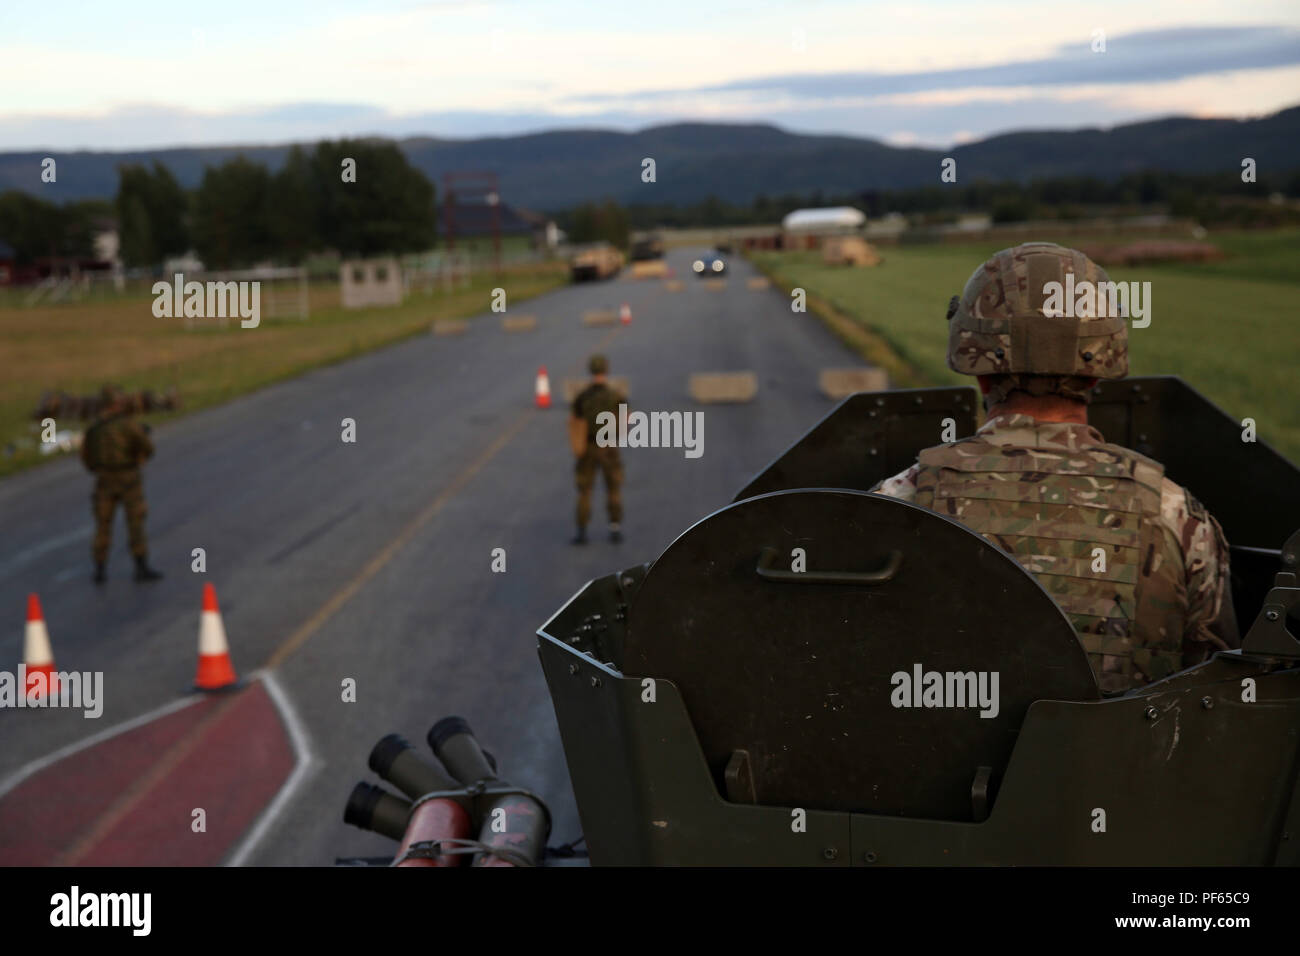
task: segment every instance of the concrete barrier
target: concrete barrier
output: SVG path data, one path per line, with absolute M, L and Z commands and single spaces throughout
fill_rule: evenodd
M 570 405 L 579 393 L 590 384 L 590 379 L 574 379 L 566 378 L 563 382 L 562 391 L 566 405 Z M 607 377 L 607 382 L 612 389 L 626 397 L 629 393 L 627 378 L 619 376 Z
M 822 393 L 829 398 L 839 400 L 862 391 L 881 391 L 889 389 L 888 376 L 883 369 L 872 367 L 829 369 L 822 370 L 819 377 L 819 387 Z
M 611 325 L 617 322 L 617 314 L 615 310 L 609 309 L 603 309 L 599 310 L 590 310 L 583 313 L 582 320 L 584 325 L 593 326 L 600 326 Z
M 436 320 L 432 323 L 431 332 L 436 336 L 456 335 L 464 333 L 467 328 L 467 322 L 464 320 Z
M 661 259 L 659 260 L 645 260 L 633 262 L 630 269 L 631 276 L 638 279 L 663 277 L 667 275 L 667 264 Z
M 521 315 L 517 316 L 508 316 L 503 318 L 502 325 L 503 332 L 517 332 L 532 331 L 536 329 L 537 325 L 537 320 L 535 316 L 531 315 Z
M 692 399 L 701 403 L 742 403 L 752 401 L 756 394 L 758 386 L 757 375 L 751 371 L 731 372 L 693 373 L 688 379 L 688 391 Z

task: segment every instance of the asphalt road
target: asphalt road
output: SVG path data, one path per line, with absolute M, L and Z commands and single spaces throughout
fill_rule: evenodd
M 537 315 L 536 331 L 506 334 L 491 312 L 477 317 L 461 337 L 424 336 L 266 389 L 156 430 L 157 456 L 145 471 L 152 557 L 167 577 L 156 585 L 133 584 L 122 519 L 116 525 L 107 586 L 89 583 L 90 481 L 76 460 L 64 460 L 0 482 L 0 607 L 9 621 L 0 668 L 12 671 L 20 658 L 25 595 L 36 590 L 43 601 L 58 668 L 105 672 L 105 708 L 99 721 L 61 710 L 0 711 L 0 780 L 35 758 L 177 699 L 193 678 L 202 582 L 214 582 L 239 673 L 272 666 L 307 734 L 313 760 L 304 783 L 246 858 L 254 864 L 330 864 L 337 857 L 391 854 L 393 843 L 342 824 L 342 805 L 356 780 L 371 779 L 365 757 L 381 735 L 399 731 L 420 747 L 433 720 L 452 713 L 466 717 L 507 778 L 544 796 L 554 813 L 553 844 L 576 838 L 581 831 L 549 698 L 536 654 L 535 630 L 588 579 L 656 557 L 679 532 L 729 501 L 746 480 L 833 407 L 816 389 L 819 369 L 860 364 L 812 316 L 792 313 L 784 294 L 746 288 L 749 264 L 732 258 L 726 289 L 712 292 L 689 273 L 696 250 L 676 250 L 668 258 L 686 288 L 673 294 L 659 280 L 624 280 L 570 287 L 512 306 L 509 313 Z M 598 348 L 610 356 L 613 374 L 628 377 L 633 406 L 647 410 L 705 410 L 704 455 L 688 460 L 680 449 L 625 450 L 625 542 L 614 546 L 605 537 L 603 491 L 598 487 L 590 546 L 573 548 L 573 464 L 565 436 L 562 379 L 581 376 L 587 355 Z M 760 390 L 750 404 L 697 406 L 686 393 L 690 372 L 756 371 Z M 629 326 L 585 326 L 582 312 L 625 302 L 634 310 Z M 548 412 L 533 408 L 533 384 L 538 365 L 548 366 L 556 402 Z M 191 550 L 206 549 L 207 575 L 191 572 Z M 356 420 L 356 444 L 339 440 L 344 417 Z M 507 572 L 491 572 L 491 552 L 506 549 Z M 357 702 L 341 701 L 344 678 L 357 680 Z

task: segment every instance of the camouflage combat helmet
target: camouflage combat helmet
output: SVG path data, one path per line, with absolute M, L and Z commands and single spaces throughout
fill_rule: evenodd
M 960 296 L 953 296 L 948 307 L 949 332 L 948 367 L 962 374 L 997 376 L 985 400 L 990 407 L 1017 389 L 1036 395 L 1055 394 L 1087 401 L 1093 378 L 1118 379 L 1128 374 L 1127 327 L 1122 306 L 1111 311 L 1106 272 L 1080 252 L 1051 243 L 1031 242 L 998 252 L 974 271 Z M 1093 295 L 1081 299 L 1076 291 L 1084 281 L 1092 284 Z
M 609 363 L 607 358 L 602 354 L 593 354 L 589 360 L 588 367 L 591 374 L 595 375 L 608 373 Z

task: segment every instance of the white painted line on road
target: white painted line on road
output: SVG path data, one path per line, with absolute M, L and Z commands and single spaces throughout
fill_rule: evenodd
M 78 531 L 66 533 L 20 552 L 0 565 L 0 577 L 4 577 L 14 570 L 42 555 L 80 540 L 89 540 L 91 536 L 91 530 L 84 528 Z
M 0 783 L 0 799 L 30 776 L 71 755 L 184 708 L 203 699 L 199 696 L 188 696 L 173 701 L 158 708 L 63 747 L 24 766 Z
M 287 695 L 271 670 L 254 672 L 253 679 L 261 678 L 287 729 L 296 757 L 295 769 L 268 806 L 258 818 L 253 826 L 228 857 L 224 865 L 234 867 L 243 866 L 303 785 L 319 766 L 313 754 L 308 733 Z

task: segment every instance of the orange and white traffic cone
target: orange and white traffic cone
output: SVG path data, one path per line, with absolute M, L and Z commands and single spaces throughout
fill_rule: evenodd
M 549 379 L 545 366 L 541 366 L 536 377 L 535 395 L 536 407 L 544 409 L 549 408 L 551 403 Z
M 194 684 L 196 690 L 212 691 L 228 689 L 237 685 L 238 681 L 230 657 L 226 634 L 219 609 L 214 587 L 211 583 L 205 583 L 199 633 L 199 654 L 197 672 Z
M 52 695 L 57 692 L 57 679 L 54 672 L 54 664 L 48 632 L 37 594 L 31 592 L 28 596 L 23 660 L 24 676 L 21 692 L 30 700 L 40 700 L 47 693 Z M 40 674 L 42 679 L 33 682 L 33 675 Z
M 625 325 L 630 324 L 632 320 L 632 314 L 629 304 L 625 302 L 621 306 L 619 315 L 621 323 Z

